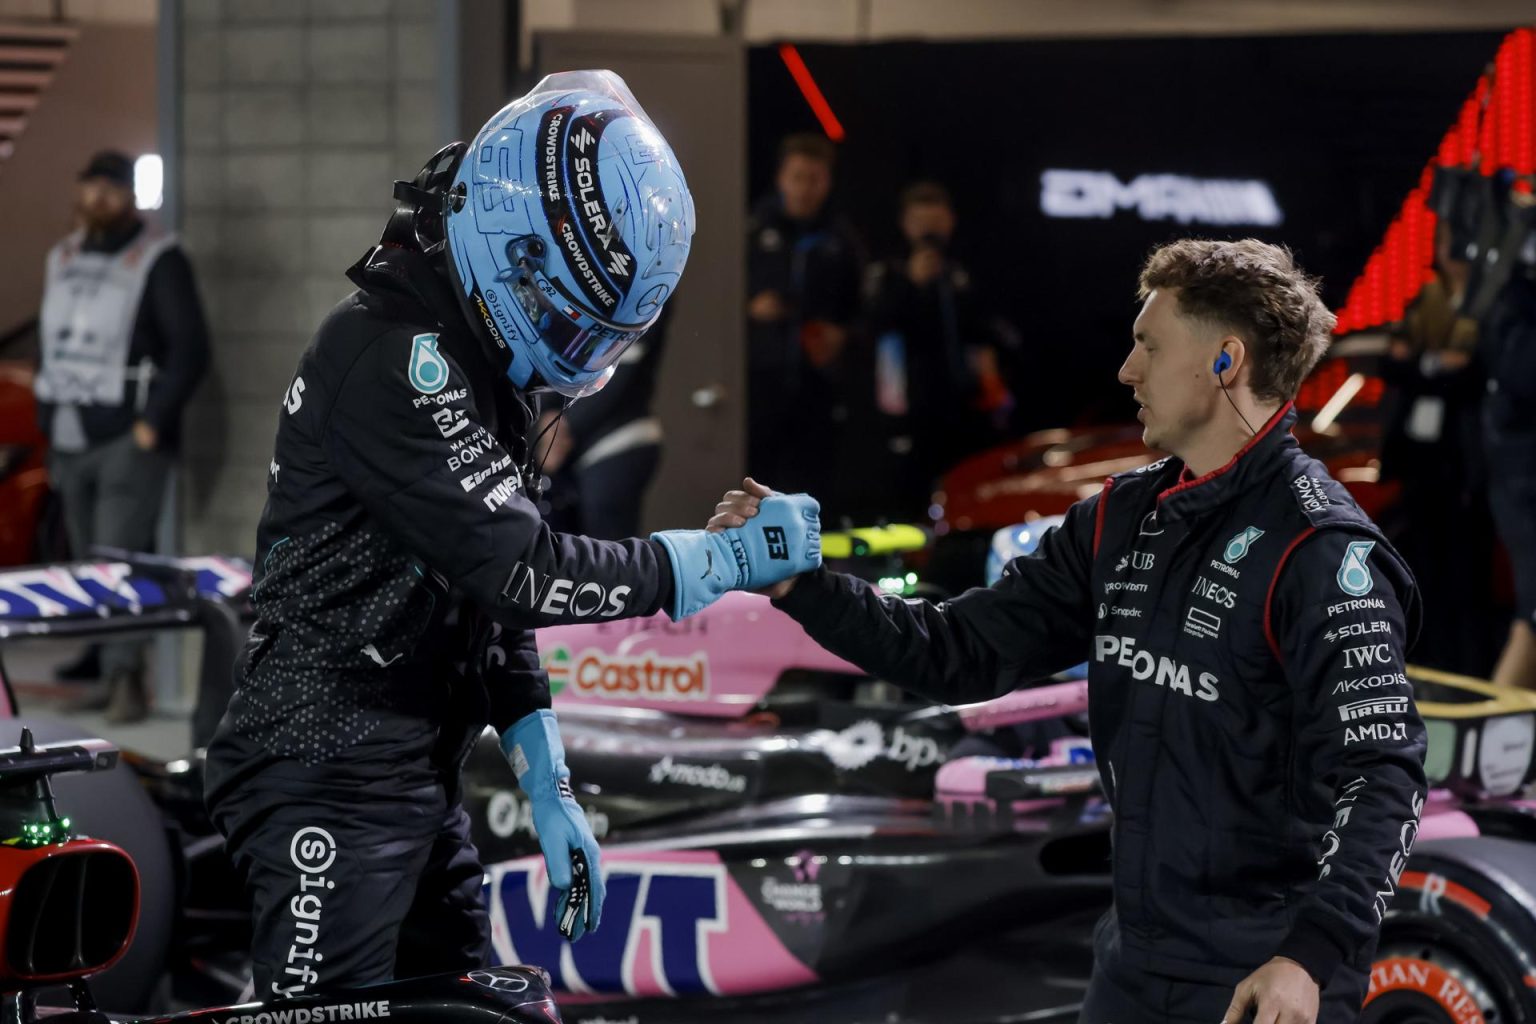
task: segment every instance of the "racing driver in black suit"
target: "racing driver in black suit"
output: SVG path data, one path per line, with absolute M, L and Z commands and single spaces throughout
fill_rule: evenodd
M 348 272 L 358 289 L 329 314 L 301 359 L 283 402 L 259 533 L 253 600 L 259 616 L 235 671 L 235 692 L 207 754 L 207 801 L 254 899 L 254 993 L 265 1000 L 427 973 L 473 970 L 488 958 L 490 928 L 481 893 L 483 873 L 459 799 L 459 771 L 474 739 L 490 723 L 530 803 L 550 882 L 546 916 L 571 941 L 597 927 L 604 892 L 597 845 L 572 789 L 531 626 L 652 614 L 664 608 L 674 619 L 696 612 L 731 589 L 757 588 L 819 564 L 817 506 L 802 494 L 765 503 L 773 524 L 732 534 L 673 530 L 615 543 L 553 533 L 540 520 L 531 489 L 528 393 L 546 389 L 572 400 L 601 388 L 624 350 L 656 320 L 682 272 L 693 229 L 693 206 L 674 154 L 621 81 L 608 71 L 555 74 L 493 117 L 471 145 L 448 146 L 411 183 L 395 183 L 399 206 L 381 241 Z
M 1153 251 L 1140 276 L 1142 307 L 1119 379 L 1134 390 L 1146 444 L 1170 457 L 1106 480 L 1098 493 L 1077 503 L 1032 554 L 1012 560 L 999 583 L 938 604 L 889 596 L 852 577 L 820 569 L 769 589 L 777 604 L 829 650 L 916 693 L 951 704 L 986 699 L 1089 659 L 1090 733 L 1113 809 L 1113 907 L 1094 932 L 1095 968 L 1080 1019 L 1085 1024 L 1239 1021 L 1342 1024 L 1358 1017 L 1381 922 L 1413 843 L 1425 794 L 1425 733 L 1404 674 L 1404 652 L 1417 628 L 1418 602 L 1413 576 L 1350 496 L 1292 437 L 1294 394 L 1327 345 L 1334 320 L 1286 250 L 1261 243 L 1184 240 Z M 738 528 L 759 513 L 766 488 L 727 492 L 709 527 Z

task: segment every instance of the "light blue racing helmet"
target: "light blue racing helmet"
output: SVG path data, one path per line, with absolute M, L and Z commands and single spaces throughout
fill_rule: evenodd
M 991 587 L 1001 579 L 1004 567 L 1013 559 L 1034 552 L 1045 533 L 1063 523 L 1065 518 L 1060 515 L 1040 518 L 1028 523 L 1011 526 L 996 531 L 991 542 L 986 565 L 986 584 Z
M 622 353 L 654 323 L 679 282 L 689 251 L 695 223 L 693 202 L 675 154 L 618 75 L 600 70 L 554 73 L 497 113 L 480 129 L 457 168 L 446 208 L 444 230 L 456 292 L 468 320 L 510 358 L 506 374 L 520 390 L 547 388 L 573 399 L 590 395 L 605 385 Z

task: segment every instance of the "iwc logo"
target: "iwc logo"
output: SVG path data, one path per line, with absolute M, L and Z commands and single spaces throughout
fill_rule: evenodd
M 438 351 L 438 333 L 417 334 L 413 339 L 408 368 L 408 377 L 415 390 L 424 395 L 433 395 L 443 390 L 448 381 L 449 375 L 448 365 Z

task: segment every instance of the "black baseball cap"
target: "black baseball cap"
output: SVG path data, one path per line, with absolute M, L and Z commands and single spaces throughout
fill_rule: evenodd
M 79 173 L 79 180 L 83 181 L 92 178 L 103 178 L 125 187 L 132 187 L 134 180 L 134 161 L 124 153 L 114 150 L 104 150 L 94 154 L 87 166 Z

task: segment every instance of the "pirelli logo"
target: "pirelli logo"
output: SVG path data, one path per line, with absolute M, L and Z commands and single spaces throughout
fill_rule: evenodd
M 1389 715 L 1406 714 L 1408 711 L 1409 697 L 1380 697 L 1343 704 L 1338 708 L 1342 722 L 1349 722 L 1380 715 Z

